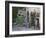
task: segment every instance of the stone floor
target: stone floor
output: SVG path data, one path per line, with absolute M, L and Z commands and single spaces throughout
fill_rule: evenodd
M 24 26 L 22 27 L 21 25 L 21 27 L 15 24 L 12 26 L 12 31 L 26 31 L 37 30 L 40 28 L 36 27 L 35 26 L 35 30 L 33 25 L 31 28 Z

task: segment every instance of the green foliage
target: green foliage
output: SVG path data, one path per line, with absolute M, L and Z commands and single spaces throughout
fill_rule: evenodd
M 16 23 L 22 25 L 24 20 L 24 17 L 22 16 L 17 16 L 16 21 Z
M 18 9 L 23 9 L 25 7 L 12 7 L 12 22 L 15 22 L 17 17 L 18 11 Z

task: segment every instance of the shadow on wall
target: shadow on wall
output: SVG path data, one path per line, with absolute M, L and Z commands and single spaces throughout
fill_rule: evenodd
M 7 38 L 16 38 L 14 37 L 4 37 Z

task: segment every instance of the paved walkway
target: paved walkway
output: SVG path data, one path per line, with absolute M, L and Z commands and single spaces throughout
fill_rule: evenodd
M 34 26 L 30 27 L 32 28 L 24 27 L 25 26 L 21 27 L 17 26 L 18 25 L 13 25 L 12 28 L 13 31 L 26 31 L 37 30 L 39 29 L 37 28 L 34 29 Z

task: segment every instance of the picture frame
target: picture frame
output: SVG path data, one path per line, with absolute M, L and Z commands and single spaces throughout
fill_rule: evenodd
M 18 36 L 37 36 L 37 35 L 44 35 L 45 34 L 45 3 L 37 3 L 37 2 L 19 2 L 19 1 L 5 1 L 5 37 L 18 37 Z M 30 19 L 34 19 L 34 17 L 35 17 L 35 21 L 33 21 L 33 20 L 31 21 Z M 22 18 L 19 20 L 16 21 L 16 19 Z M 16 18 L 18 14 L 19 16 L 18 18 Z M 23 23 L 23 19 L 25 22 Z M 25 21 L 26 18 L 28 19 Z M 36 11 L 36 13 L 34 13 Z M 23 16 L 25 16 L 25 18 Z M 33 31 L 31 29 L 33 29 Z M 21 13 L 21 12 L 23 12 Z M 26 22 L 26 21 L 28 21 Z M 27 23 L 27 22 L 29 22 Z M 37 23 L 35 24 L 35 23 Z M 32 24 L 30 25 L 30 24 Z M 20 25 L 18 26 L 18 25 Z M 24 25 L 22 26 L 22 25 Z M 31 28 L 31 27 L 33 27 Z M 38 10 L 39 10 L 39 11 Z M 32 13 L 31 13 L 32 12 Z M 35 15 L 35 16 L 34 15 Z M 32 21 L 33 21 L 33 22 Z M 30 22 L 31 22 L 31 23 Z M 29 23 L 29 24 L 28 24 Z M 14 25 L 15 24 L 15 25 Z M 17 24 L 17 25 L 16 24 Z M 33 25 L 34 24 L 34 25 Z M 32 25 L 32 26 L 31 26 Z M 17 27 L 16 26 L 17 26 Z

